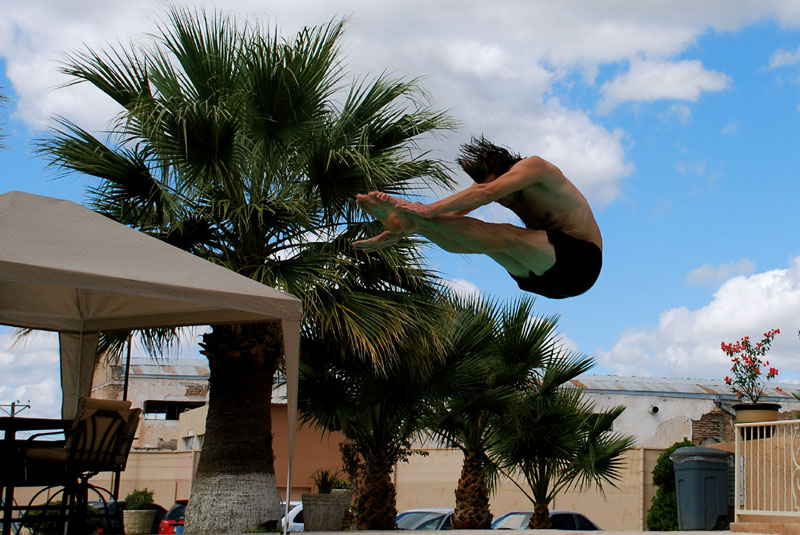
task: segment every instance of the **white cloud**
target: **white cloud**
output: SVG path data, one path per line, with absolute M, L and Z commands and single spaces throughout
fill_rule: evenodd
M 627 72 L 600 86 L 603 99 L 597 108 L 602 112 L 607 112 L 619 105 L 629 102 L 650 102 L 663 99 L 688 101 L 695 102 L 703 92 L 724 90 L 732 83 L 729 77 L 723 73 L 706 69 L 699 60 L 684 60 L 675 62 L 656 60 L 634 60 Z
M 755 270 L 755 263 L 749 259 L 744 258 L 739 260 L 726 263 L 716 266 L 708 264 L 699 267 L 691 271 L 686 278 L 687 283 L 691 285 L 715 285 L 729 279 L 734 276 L 743 275 L 751 275 Z
M 800 46 L 796 50 L 790 50 L 780 49 L 774 52 L 769 61 L 769 68 L 773 69 L 790 66 L 800 63 Z
M 16 114 L 29 125 L 37 129 L 42 128 L 53 114 L 66 115 L 93 129 L 100 129 L 116 110 L 111 101 L 82 86 L 53 90 L 66 82 L 67 78 L 57 70 L 64 53 L 88 46 L 101 47 L 108 43 L 127 42 L 134 36 L 133 32 L 150 31 L 153 26 L 149 20 L 158 10 L 156 6 L 165 4 L 156 0 L 144 0 L 135 3 L 90 1 L 25 1 L 11 0 L 0 7 L 0 36 L 0 54 L 7 62 L 7 76 L 11 80 L 16 96 Z
M 474 211 L 469 214 L 471 217 L 493 223 L 506 223 L 519 226 L 522 225 L 521 221 L 517 215 L 510 210 L 497 203 L 491 203 L 491 204 L 483 206 Z
M 661 114 L 660 116 L 662 120 L 667 121 L 675 118 L 681 125 L 687 125 L 691 117 L 691 108 L 686 104 L 682 103 L 678 103 L 670 106 L 666 112 Z
M 358 74 L 390 72 L 402 77 L 423 76 L 422 85 L 430 90 L 436 108 L 449 110 L 464 124 L 464 130 L 437 144 L 443 158 L 453 160 L 458 142 L 472 134 L 485 133 L 531 154 L 550 154 L 594 203 L 607 204 L 618 196 L 621 181 L 633 170 L 625 158 L 622 132 L 603 127 L 582 110 L 548 99 L 554 83 L 577 72 L 591 85 L 601 66 L 630 63 L 631 71 L 602 87 L 607 110 L 623 102 L 663 99 L 694 101 L 704 92 L 721 90 L 729 84 L 728 78 L 692 60 L 669 61 L 684 52 L 709 30 L 730 31 L 771 16 L 787 27 L 798 23 L 798 10 L 779 0 L 731 5 L 720 0 L 699 3 L 690 1 L 597 3 L 572 0 L 561 2 L 500 0 L 489 4 L 475 0 L 435 3 L 413 0 L 401 3 L 376 3 L 363 0 L 332 0 L 323 2 L 276 0 L 266 6 L 258 0 L 190 0 L 184 4 L 224 9 L 290 35 L 303 26 L 320 24 L 344 16 L 351 16 L 342 45 L 347 64 Z M 51 114 L 63 114 L 91 130 L 101 130 L 116 110 L 113 103 L 82 86 L 52 91 L 65 80 L 56 70 L 55 60 L 66 51 L 139 39 L 154 31 L 153 19 L 164 14 L 167 3 L 162 0 L 123 2 L 119 0 L 5 0 L 0 7 L 0 51 L 15 93 L 16 116 L 37 129 L 48 123 Z M 679 103 L 669 112 L 680 121 L 689 121 L 689 107 Z
M 475 284 L 464 279 L 452 279 L 450 280 L 443 280 L 443 284 L 444 284 L 454 291 L 456 295 L 466 297 L 480 294 L 480 288 Z
M 461 104 L 466 109 L 472 109 L 475 115 L 468 121 L 470 131 L 475 134 L 482 134 L 495 143 L 509 147 L 523 156 L 538 155 L 556 164 L 565 174 L 584 194 L 593 206 L 601 207 L 610 203 L 620 195 L 621 182 L 633 172 L 634 167 L 626 158 L 625 152 L 626 134 L 620 129 L 610 130 L 596 123 L 585 112 L 564 107 L 555 99 L 536 105 L 507 106 L 478 115 L 474 110 L 488 110 L 492 105 L 491 101 L 474 98 L 465 98 L 470 104 Z M 465 174 L 457 172 L 458 188 L 468 187 L 472 182 Z M 458 149 L 454 143 L 445 157 L 453 158 Z M 438 192 L 437 196 L 442 196 L 444 192 Z M 464 102 L 458 98 L 454 102 Z
M 720 348 L 721 341 L 732 342 L 746 335 L 754 338 L 772 328 L 779 328 L 783 332 L 775 340 L 769 359 L 780 371 L 782 380 L 800 378 L 800 361 L 796 334 L 797 319 L 800 315 L 800 257 L 796 257 L 789 268 L 730 278 L 717 290 L 710 303 L 696 310 L 681 307 L 667 310 L 662 313 L 655 328 L 640 327 L 632 328 L 625 332 L 610 350 L 598 352 L 598 361 L 601 367 L 623 375 L 664 376 L 722 379 L 729 370 L 730 362 Z
M 444 56 L 444 60 L 455 73 L 468 75 L 481 79 L 494 79 L 506 83 L 520 77 L 521 72 L 517 71 L 513 68 L 514 60 L 513 56 L 496 43 L 474 41 L 458 42 L 440 42 L 439 48 Z
M 680 161 L 675 164 L 676 169 L 683 175 L 690 174 L 703 175 L 706 171 L 708 166 L 706 161 Z
M 31 405 L 30 409 L 25 411 L 25 416 L 38 417 L 59 418 L 61 413 L 62 390 L 61 390 L 59 344 L 57 334 L 52 332 L 34 331 L 20 342 L 16 343 L 16 329 L 0 326 L 0 406 L 7 406 L 16 401 Z M 208 332 L 210 327 L 184 328 L 180 335 L 180 346 L 168 349 L 165 353 L 164 358 L 198 358 L 198 345 L 203 333 Z M 144 355 L 144 349 L 134 341 L 134 354 Z
M 61 398 L 58 339 L 55 333 L 34 332 L 22 342 L 15 344 L 16 330 L 0 326 L 0 382 L 0 405 L 7 406 L 16 401 L 31 405 L 30 409 L 25 411 L 26 416 L 60 418 Z
M 623 143 L 625 135 L 620 129 L 609 130 L 591 121 L 585 113 L 551 104 L 540 116 L 522 115 L 510 123 L 520 130 L 524 127 L 530 129 L 526 136 L 519 135 L 518 139 L 531 140 L 521 149 L 524 154 L 537 154 L 556 164 L 564 173 L 586 196 L 592 204 L 601 206 L 610 203 L 620 194 L 620 181 L 632 173 L 633 165 L 625 159 Z
M 562 334 L 560 334 L 557 339 L 557 342 L 563 352 L 581 353 L 578 343 L 574 340 Z
M 722 128 L 721 132 L 726 135 L 730 135 L 738 132 L 740 128 L 740 124 L 736 121 L 730 121 Z

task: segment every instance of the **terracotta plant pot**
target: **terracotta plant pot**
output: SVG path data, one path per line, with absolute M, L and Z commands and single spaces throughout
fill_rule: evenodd
M 782 407 L 776 403 L 741 403 L 739 404 L 734 404 L 733 408 L 736 412 L 736 423 L 752 423 L 778 421 L 779 409 Z M 764 426 L 762 427 L 751 427 L 741 429 L 742 438 L 749 440 L 755 438 L 769 438 L 772 433 L 771 426 Z
M 328 494 L 302 494 L 304 527 L 306 532 L 315 531 L 342 531 L 345 515 L 352 498 L 352 491 L 338 491 Z
M 145 510 L 124 510 L 123 515 L 124 529 L 125 535 L 144 535 L 151 534 L 152 530 L 152 525 L 154 517 L 155 511 L 151 509 Z

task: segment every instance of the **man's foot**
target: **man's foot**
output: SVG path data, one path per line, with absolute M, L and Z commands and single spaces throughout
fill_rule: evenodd
M 384 193 L 378 192 L 370 192 L 370 193 L 357 195 L 357 202 L 362 209 L 366 212 L 382 222 L 385 228 L 390 232 L 397 234 L 413 234 L 416 230 L 416 225 L 413 220 L 413 216 L 398 210 L 396 207 L 398 200 Z

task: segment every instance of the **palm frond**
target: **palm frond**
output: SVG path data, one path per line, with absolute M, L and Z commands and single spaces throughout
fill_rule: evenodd
M 148 65 L 146 57 L 135 45 L 131 44 L 129 48 L 116 47 L 106 52 L 99 52 L 89 49 L 80 52 L 66 53 L 62 59 L 60 71 L 73 79 L 66 85 L 71 85 L 83 82 L 89 83 L 117 102 L 126 110 L 131 110 L 137 100 L 150 98 L 151 94 L 148 76 Z

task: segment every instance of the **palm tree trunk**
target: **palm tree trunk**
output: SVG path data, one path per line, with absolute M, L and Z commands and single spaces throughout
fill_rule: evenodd
M 550 529 L 551 525 L 548 504 L 535 503 L 534 506 L 534 511 L 529 522 L 529 529 Z
M 489 507 L 489 495 L 483 468 L 482 454 L 474 452 L 466 452 L 461 473 L 455 493 L 456 499 L 456 505 L 453 517 L 453 526 L 458 529 L 490 529 L 492 519 Z
M 364 476 L 361 482 L 360 491 L 356 501 L 355 509 L 356 513 L 356 529 L 363 530 L 390 530 L 396 527 L 395 518 L 397 513 L 396 508 L 396 493 L 394 485 L 391 479 L 391 475 L 393 468 L 382 453 L 376 453 L 365 460 Z
M 204 335 L 201 352 L 208 358 L 210 370 L 210 391 L 205 437 L 186 515 L 186 533 L 241 533 L 280 519 L 280 499 L 275 478 L 271 425 L 271 395 L 275 371 L 282 353 L 280 324 L 269 323 L 243 326 L 215 326 L 210 333 Z

